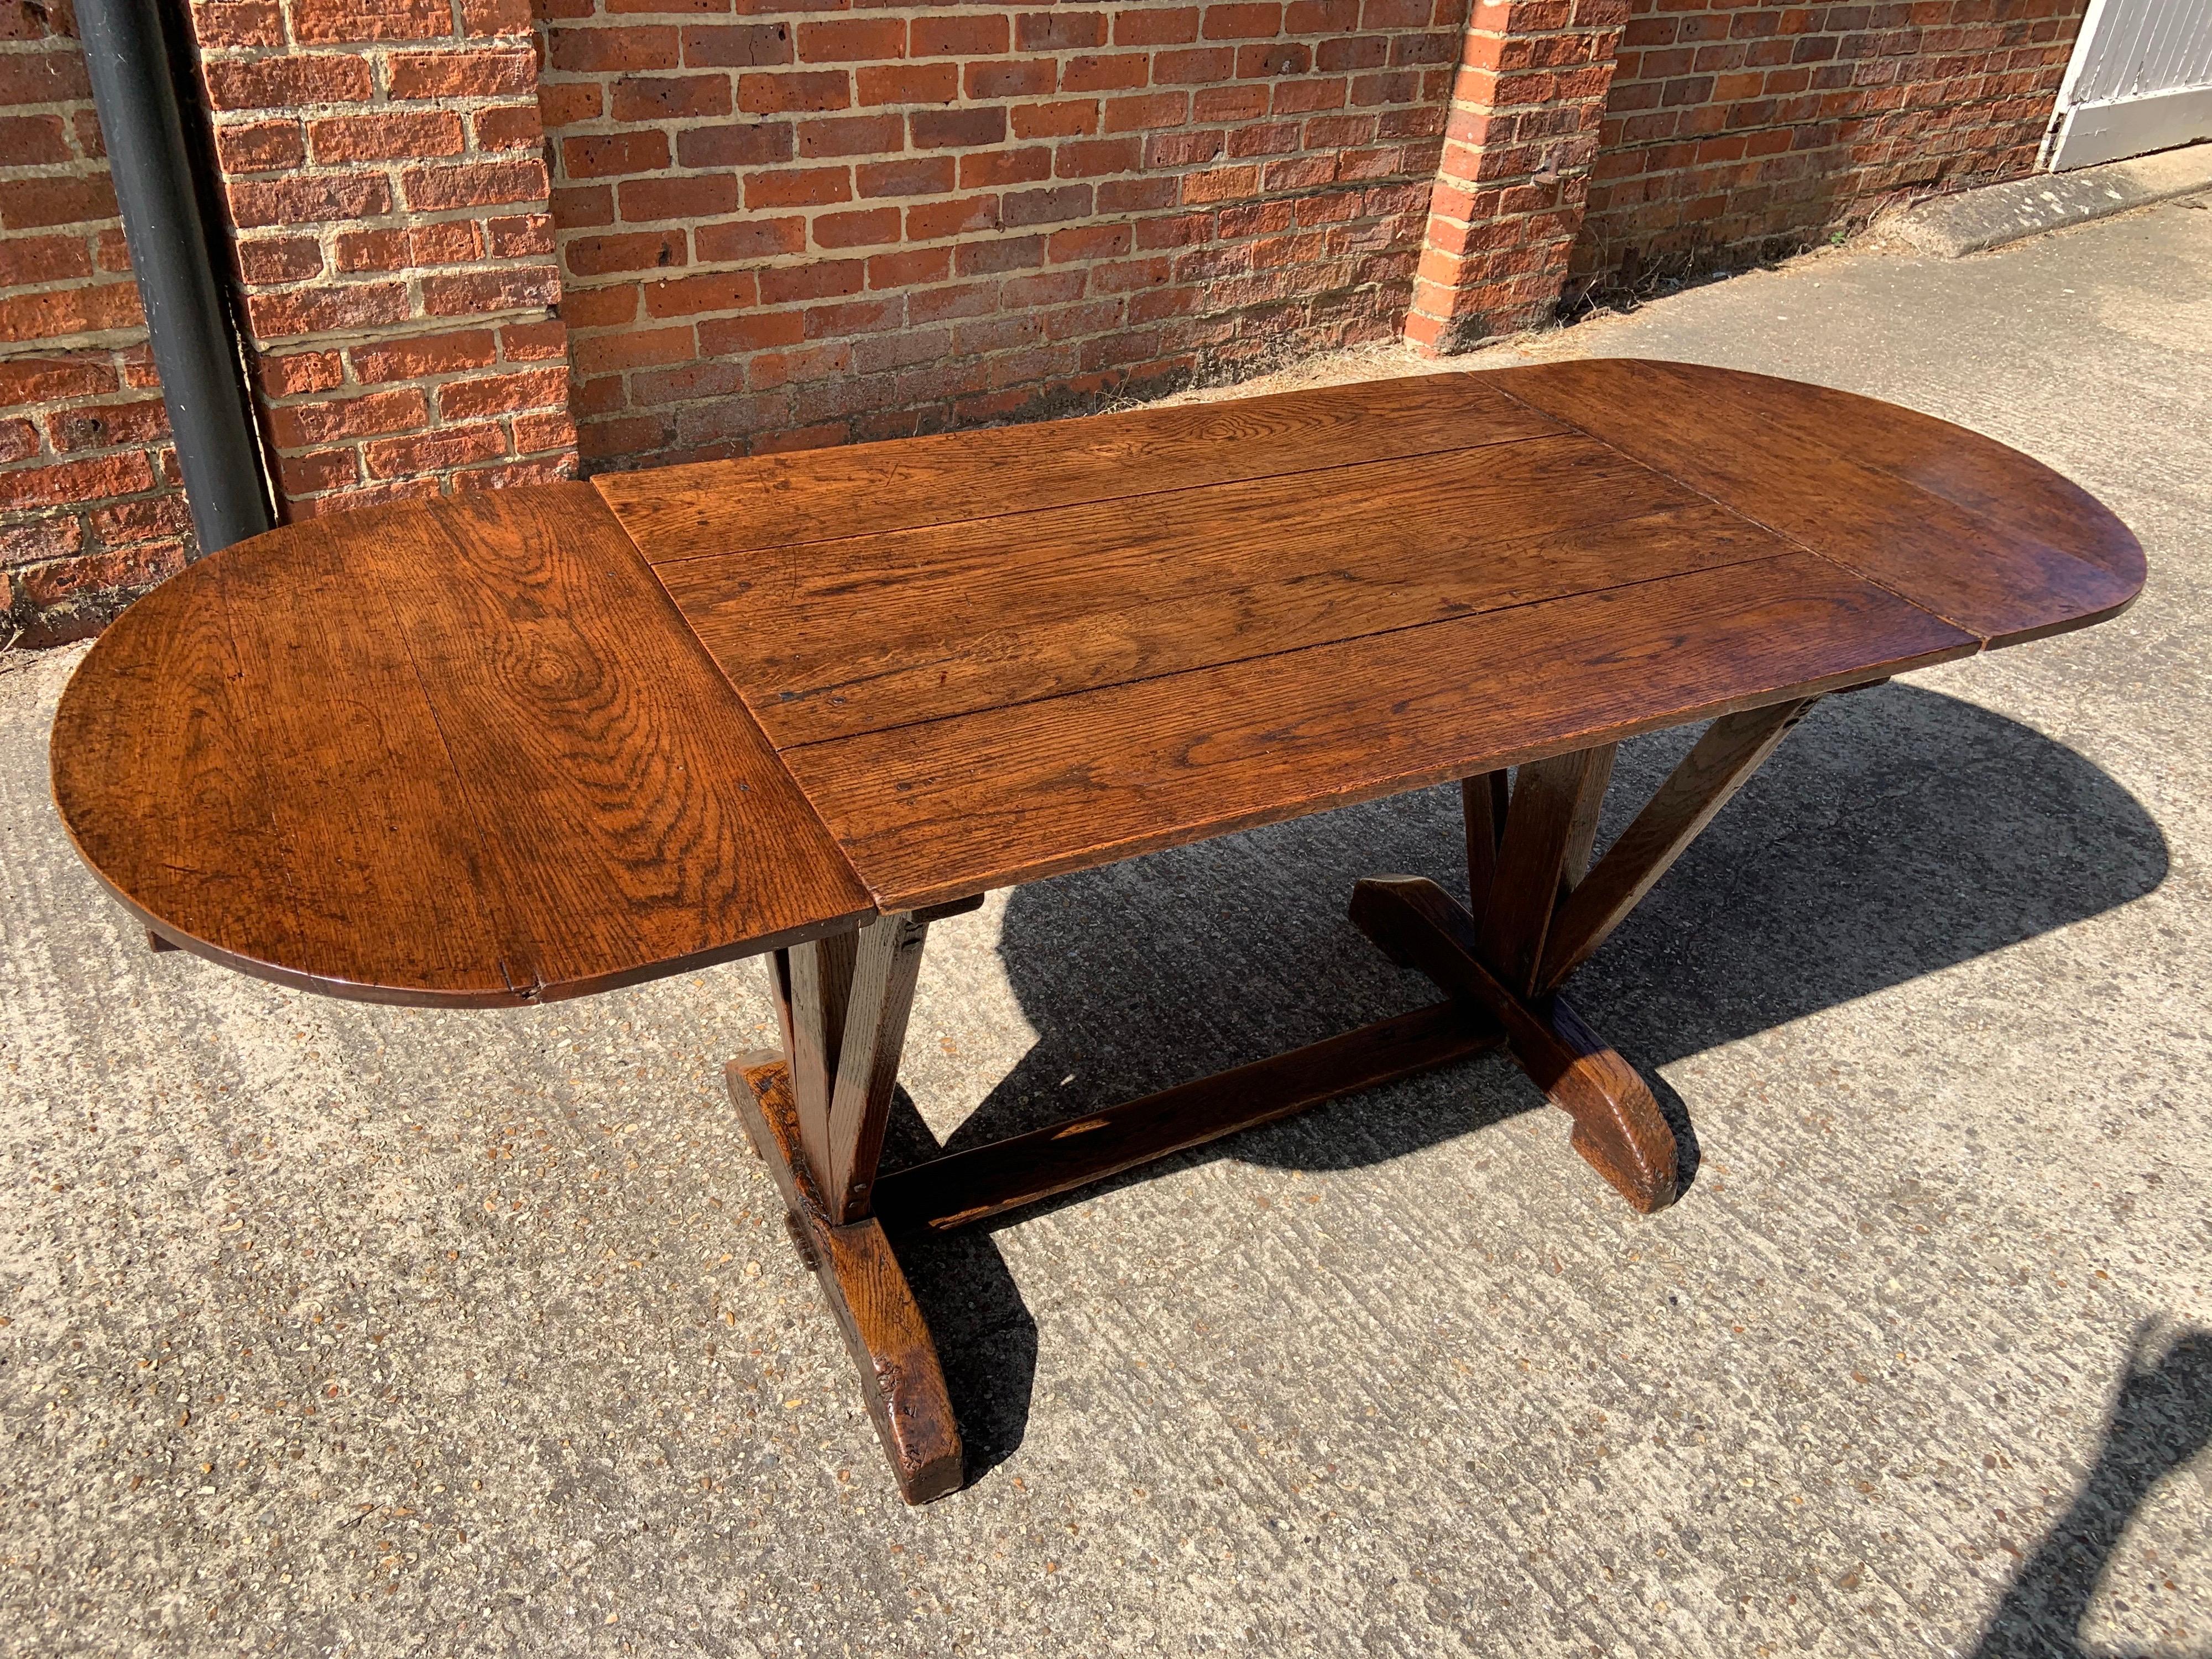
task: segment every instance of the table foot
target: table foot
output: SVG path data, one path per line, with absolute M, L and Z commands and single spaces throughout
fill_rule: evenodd
M 1350 908 L 1351 921 L 1394 961 L 1424 974 L 1455 999 L 1491 1016 L 1503 1029 L 1507 1050 L 1531 1080 L 1575 1121 L 1571 1143 L 1583 1158 L 1643 1213 L 1662 1208 L 1677 1196 L 1677 1151 L 1673 1133 L 1642 1079 L 1556 995 L 1527 1000 L 1510 990 L 1484 962 L 1476 923 L 1470 912 L 1431 880 L 1409 876 L 1380 876 L 1357 883 Z
M 878 1431 L 902 1496 L 908 1504 L 921 1504 L 958 1489 L 963 1480 L 964 1455 L 933 1339 L 883 1228 L 872 1216 L 837 1226 L 828 1222 L 801 1148 L 798 1117 L 787 1068 L 780 1058 L 754 1056 L 732 1061 L 726 1073 L 731 1092 L 752 1142 L 783 1195 L 794 1241 L 815 1273 L 861 1378 L 864 1401 Z

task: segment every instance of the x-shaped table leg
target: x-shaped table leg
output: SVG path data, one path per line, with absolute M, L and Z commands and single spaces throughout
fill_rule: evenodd
M 1431 880 L 1386 875 L 1357 884 L 1350 919 L 1393 960 L 1423 973 L 1455 1000 L 1498 1022 L 1509 1053 L 1550 1099 L 1574 1118 L 1573 1147 L 1641 1212 L 1662 1208 L 1676 1196 L 1678 1158 L 1674 1135 L 1644 1081 L 1558 994 L 1558 986 L 1600 945 L 1810 708 L 1809 697 L 1745 711 L 1717 719 L 1593 870 L 1589 866 L 1614 752 L 1609 744 L 1524 765 L 1509 795 L 1502 772 L 1470 778 L 1463 785 L 1471 906 L 1462 906 Z
M 906 1501 L 920 1504 L 957 1487 L 963 1452 L 933 1342 L 893 1250 L 896 1238 L 964 1227 L 1162 1157 L 1500 1045 L 1576 1122 L 1571 1144 L 1641 1211 L 1662 1207 L 1677 1191 L 1674 1139 L 1642 1079 L 1557 996 L 1557 987 L 1611 933 L 1810 704 L 1806 699 L 1719 719 L 1612 848 L 1589 867 L 1613 750 L 1589 749 L 1524 765 L 1510 793 L 1497 772 L 1463 786 L 1472 904 L 1464 906 L 1426 878 L 1384 875 L 1356 884 L 1351 920 L 1394 959 L 1425 973 L 1447 993 L 1443 1002 L 1085 1116 L 877 1176 L 878 1164 L 928 924 L 981 901 L 881 916 L 866 927 L 775 953 L 770 968 L 784 1049 L 733 1061 L 728 1080 L 745 1125 L 784 1196 L 793 1237 L 816 1273 L 863 1382 L 864 1398 Z

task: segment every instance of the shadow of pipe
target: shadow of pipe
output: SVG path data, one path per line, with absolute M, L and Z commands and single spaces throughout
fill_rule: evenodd
M 2033 1553 L 2024 1561 L 1974 1651 L 1975 1659 L 2089 1659 L 2085 1638 L 2091 1603 L 2130 1523 L 2159 1484 L 2212 1444 L 2212 1331 L 2185 1327 L 2178 1334 L 2148 1322 L 2137 1328 L 2128 1364 L 2114 1397 L 2095 1462 L 2081 1491 Z M 2100 1643 L 2097 1659 L 2124 1659 L 2131 1650 Z
M 1819 706 L 1573 983 L 1575 1004 L 1647 1079 L 1683 1146 L 1685 1188 L 1698 1160 L 1692 1114 L 1656 1067 L 2098 915 L 2152 891 L 2167 872 L 2166 840 L 2128 791 L 2081 756 L 2005 716 L 1920 687 L 1894 684 Z M 1377 869 L 1419 872 L 1464 890 L 1458 790 L 1447 786 L 1022 887 L 1008 901 L 998 949 L 1036 1042 L 944 1145 L 957 1152 L 1279 1052 L 1431 1000 L 1432 987 L 1383 959 L 1343 917 L 1352 884 Z M 1508 1060 L 1492 1054 L 1180 1155 L 1183 1165 L 1222 1156 L 1279 1169 L 1355 1168 L 1396 1158 L 1546 1103 Z M 1000 1372 L 962 1379 L 995 1461 L 1019 1443 L 1036 1334 L 987 1229 L 954 1254 L 917 1261 L 952 1379 L 970 1322 L 1005 1358 Z M 1697 736 L 1693 727 L 1622 746 L 1601 836 L 1616 835 Z M 1004 1226 L 1154 1175 L 1161 1164 L 1008 1217 Z M 923 1140 L 887 1148 L 887 1168 L 932 1155 L 936 1142 L 916 1116 L 906 1133 Z

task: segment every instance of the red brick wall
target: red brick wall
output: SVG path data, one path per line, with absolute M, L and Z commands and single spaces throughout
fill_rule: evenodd
M 145 333 L 80 53 L 67 10 L 21 3 L 0 14 L 0 643 L 49 644 L 93 632 L 131 596 L 183 564 L 191 541 L 183 497 L 174 482 L 165 416 L 144 348 Z
M 556 167 L 553 196 L 585 457 L 600 466 L 872 437 L 1026 413 L 1395 332 L 1418 254 L 1465 0 L 1266 0 L 1054 9 L 862 7 L 841 0 L 539 0 L 546 58 L 539 94 Z
M 1835 229 L 1856 227 L 1899 194 L 1966 187 L 2030 173 L 2085 8 L 2085 0 L 1901 0 L 1888 3 L 1728 3 L 1728 0 L 1631 0 L 1573 270 L 1597 277 L 1652 269 L 1723 266 L 1796 248 Z
M 227 210 L 235 237 L 237 275 L 283 500 L 289 516 L 414 495 L 562 476 L 574 470 L 574 431 L 566 410 L 565 331 L 552 311 L 560 296 L 534 89 L 535 69 L 527 0 L 191 0 Z
M 1547 321 L 1553 311 L 1581 216 L 1627 0 L 1474 0 L 1452 94 L 1445 144 L 1431 204 L 1425 246 L 1405 325 L 1407 337 L 1425 350 L 1447 355 L 1490 336 Z

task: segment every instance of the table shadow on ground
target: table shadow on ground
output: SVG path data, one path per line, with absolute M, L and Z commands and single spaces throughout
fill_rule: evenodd
M 1666 1085 L 1656 1067 L 2096 915 L 2152 891 L 2168 869 L 2166 839 L 2134 796 L 2089 760 L 2026 726 L 1957 697 L 1893 684 L 1821 703 L 1571 984 L 1576 1006 L 1649 1081 L 1684 1146 L 1686 1185 L 1696 1171 L 1695 1109 Z M 1343 916 L 1354 881 L 1381 871 L 1422 874 L 1465 891 L 1457 789 L 1446 786 L 1019 888 L 1004 914 L 998 951 L 1036 1042 L 974 1112 L 956 1126 L 927 1124 L 902 1091 L 886 1151 L 886 1168 L 990 1141 L 1276 1053 L 1436 999 L 1432 986 L 1387 962 Z M 1225 1156 L 1276 1169 L 1350 1169 L 1398 1158 L 1546 1104 L 1509 1061 L 1493 1054 L 1182 1154 L 1182 1164 Z M 910 1247 L 911 1271 L 981 1469 L 1019 1445 L 1036 1358 L 1036 1327 L 984 1228 Z M 1693 727 L 1622 745 L 1599 844 L 1619 832 L 1697 735 Z M 1055 1201 L 1060 1206 L 1159 1173 L 1158 1164 Z

